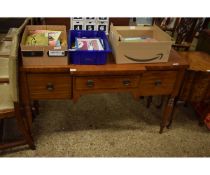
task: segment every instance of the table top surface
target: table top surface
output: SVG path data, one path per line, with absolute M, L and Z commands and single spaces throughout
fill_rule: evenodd
M 108 59 L 107 64 L 101 65 L 76 65 L 72 64 L 66 65 L 59 66 L 61 65 L 37 66 L 24 66 L 20 69 L 29 72 L 70 72 L 73 74 L 85 74 L 83 73 L 90 74 L 95 72 L 102 73 L 103 75 L 104 72 L 109 73 L 124 73 L 122 72 L 131 73 L 136 73 L 141 72 L 147 70 L 170 70 L 175 69 L 186 68 L 189 66 L 188 61 L 184 58 L 181 57 L 176 51 L 172 49 L 169 58 L 168 62 L 164 63 L 151 63 L 123 64 L 116 64 L 114 58 L 112 54 L 109 55 Z
M 196 51 L 191 51 L 189 52 L 179 52 L 180 56 L 183 56 L 181 57 L 186 58 L 189 63 L 189 67 L 188 69 L 190 70 L 197 71 L 210 72 L 210 55 L 208 53 Z

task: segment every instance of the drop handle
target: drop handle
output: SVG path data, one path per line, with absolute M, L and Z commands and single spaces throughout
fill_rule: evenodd
M 156 80 L 154 84 L 156 85 L 154 86 L 159 86 L 163 83 L 162 82 L 161 80 Z
M 47 83 L 46 88 L 48 91 L 53 91 L 54 89 L 54 85 L 51 83 Z
M 87 85 L 89 87 L 93 87 L 95 84 L 96 83 L 92 80 L 87 80 L 86 86 Z
M 129 80 L 123 80 L 123 85 L 125 86 L 129 86 L 131 83 L 131 81 Z

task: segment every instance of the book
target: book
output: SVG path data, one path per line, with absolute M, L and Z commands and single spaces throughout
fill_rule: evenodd
M 30 31 L 28 36 L 27 36 L 25 44 L 27 45 L 36 46 L 51 46 L 55 47 L 63 45 L 67 44 L 66 43 L 66 41 L 62 41 L 62 44 L 60 39 L 61 31 L 42 30 L 32 30 L 34 31 Z
M 103 43 L 100 38 L 76 38 L 75 41 L 75 48 L 78 50 L 104 50 L 103 45 Z

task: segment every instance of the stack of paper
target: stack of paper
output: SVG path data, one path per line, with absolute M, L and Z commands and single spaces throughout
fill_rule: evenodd
M 102 40 L 99 38 L 76 38 L 75 45 L 77 50 L 104 50 L 103 45 L 103 40 Z

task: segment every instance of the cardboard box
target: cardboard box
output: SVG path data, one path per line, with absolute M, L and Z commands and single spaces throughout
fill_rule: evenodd
M 67 65 L 68 63 L 67 52 L 67 41 L 66 28 L 65 26 L 53 25 L 29 25 L 27 26 L 26 26 L 23 34 L 20 46 L 21 46 L 21 51 L 23 63 L 23 65 Z M 27 37 L 29 33 L 29 31 L 33 31 L 36 30 L 44 30 L 61 31 L 60 40 L 66 43 L 64 46 L 57 47 L 49 46 L 33 46 L 25 45 L 25 42 Z
M 130 63 L 150 63 L 167 62 L 169 57 L 170 52 L 172 43 L 171 38 L 168 34 L 163 31 L 158 27 L 154 25 L 154 26 L 147 27 L 139 26 L 113 26 L 111 23 L 109 37 L 111 44 L 114 56 L 117 64 Z M 145 41 L 147 40 L 141 41 L 126 41 L 125 38 L 127 38 L 146 37 L 144 36 L 152 38 L 150 41 Z

